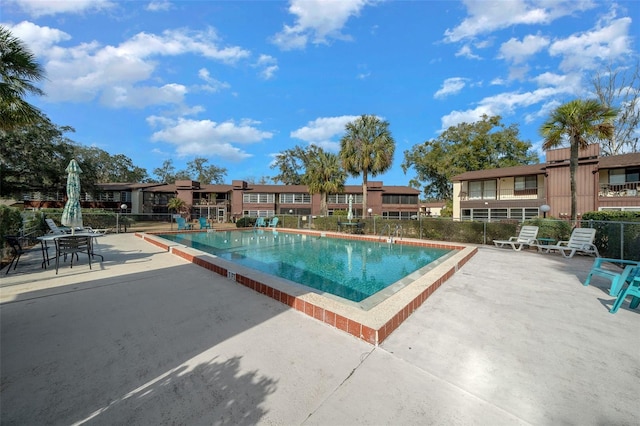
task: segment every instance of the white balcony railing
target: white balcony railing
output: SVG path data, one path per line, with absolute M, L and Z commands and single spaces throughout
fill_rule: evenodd
M 482 191 L 462 192 L 460 194 L 461 201 L 488 200 L 534 200 L 539 198 L 538 189 L 536 188 L 530 188 L 532 189 L 516 190 L 512 189 L 495 191 Z

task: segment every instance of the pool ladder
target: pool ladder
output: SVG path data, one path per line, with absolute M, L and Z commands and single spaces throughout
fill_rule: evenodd
M 390 224 L 386 224 L 381 231 L 380 236 L 380 240 L 382 240 L 386 230 L 388 234 L 387 240 L 388 242 L 393 243 L 394 238 L 397 239 L 399 238 L 401 240 L 403 237 L 403 230 L 402 225 L 396 225 L 394 230 L 392 232 Z

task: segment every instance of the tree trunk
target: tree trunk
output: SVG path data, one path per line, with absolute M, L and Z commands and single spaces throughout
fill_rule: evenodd
M 577 135 L 572 135 L 571 141 L 570 154 L 570 181 L 571 203 L 571 219 L 575 226 L 577 218 L 577 200 L 576 175 L 578 167 L 579 149 L 579 141 Z
M 327 193 L 325 192 L 323 192 L 319 195 L 321 195 L 321 206 L 320 204 L 321 215 L 326 216 L 327 216 L 328 212 L 327 203 Z
M 362 214 L 364 218 L 364 216 L 367 210 L 367 188 L 368 176 L 367 171 L 363 172 L 363 182 L 362 207 Z

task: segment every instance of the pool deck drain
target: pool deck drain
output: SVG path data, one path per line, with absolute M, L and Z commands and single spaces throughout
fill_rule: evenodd
M 348 333 L 373 345 L 379 345 L 449 278 L 477 253 L 477 248 L 463 245 L 406 238 L 393 243 L 454 250 L 453 254 L 435 262 L 434 266 L 423 275 L 367 311 L 348 301 L 337 300 L 314 291 L 305 286 L 230 262 L 208 253 L 166 240 L 152 233 L 135 233 L 136 236 L 190 262 L 209 270 L 280 302 L 307 315 Z M 278 232 L 284 232 L 330 238 L 354 239 L 365 241 L 378 242 L 379 238 L 374 236 L 283 229 L 278 228 Z

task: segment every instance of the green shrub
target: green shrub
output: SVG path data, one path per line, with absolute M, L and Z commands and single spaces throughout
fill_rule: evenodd
M 236 221 L 236 227 L 239 228 L 253 227 L 257 219 L 246 216 L 245 216 L 243 217 L 242 217 Z
M 598 211 L 585 213 L 582 218 L 582 226 L 588 226 L 596 229 L 596 237 L 594 243 L 598 248 L 600 255 L 603 257 L 621 258 L 629 260 L 640 260 L 640 212 L 624 211 Z
M 524 221 L 523 225 L 539 226 L 538 237 L 541 238 L 551 238 L 557 241 L 565 241 L 569 239 L 572 231 L 570 223 L 566 221 L 549 218 L 535 218 Z
M 20 230 L 22 226 L 22 219 L 20 210 L 18 209 L 2 205 L 0 205 L 0 238 L 4 245 L 4 237 L 7 235 L 18 235 Z

